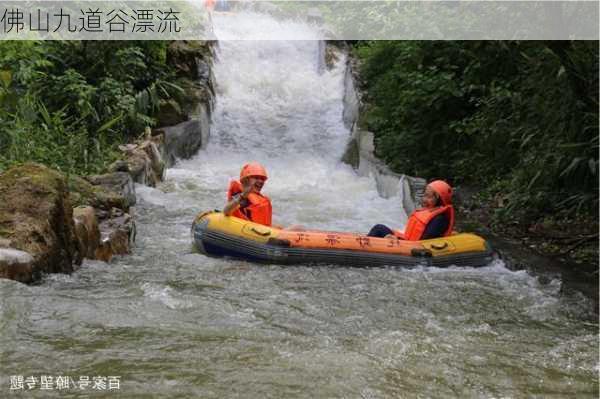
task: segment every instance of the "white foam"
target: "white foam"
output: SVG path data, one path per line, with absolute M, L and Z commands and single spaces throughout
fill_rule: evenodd
M 149 283 L 144 283 L 141 287 L 144 293 L 144 296 L 161 303 L 171 309 L 183 309 L 192 308 L 194 305 L 192 301 L 188 299 L 183 299 L 177 298 L 178 294 L 170 287 Z
M 174 183 L 174 189 L 187 199 L 195 197 L 209 209 L 222 209 L 229 180 L 237 178 L 242 165 L 250 161 L 258 161 L 265 165 L 270 176 L 263 190 L 272 199 L 275 224 L 302 224 L 310 228 L 367 232 L 373 224 L 383 223 L 395 228 L 403 228 L 406 218 L 399 198 L 382 199 L 378 194 L 374 180 L 369 177 L 359 177 L 351 167 L 340 162 L 350 133 L 342 122 L 345 59 L 340 59 L 331 71 L 319 72 L 317 55 L 319 43 L 315 41 L 258 41 L 221 41 L 214 71 L 218 83 L 216 107 L 214 112 L 211 138 L 206 149 L 192 159 L 179 162 L 174 169 L 168 171 L 167 178 Z M 281 30 L 281 37 L 285 37 L 284 30 L 313 29 L 309 26 L 295 23 L 282 25 L 267 16 L 256 14 L 252 29 Z M 226 22 L 215 16 L 215 32 L 219 38 L 230 30 L 241 29 L 248 19 L 244 17 L 238 26 L 231 21 L 236 16 L 224 16 Z M 172 196 L 146 190 L 142 195 L 150 203 L 166 206 L 169 201 L 177 206 L 186 206 Z

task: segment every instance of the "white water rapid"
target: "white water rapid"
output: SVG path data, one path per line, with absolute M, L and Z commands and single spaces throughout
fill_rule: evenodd
M 301 224 L 311 228 L 367 232 L 373 224 L 384 222 L 401 228 L 407 219 L 399 198 L 384 199 L 379 196 L 373 178 L 358 177 L 354 170 L 340 161 L 350 134 L 342 123 L 344 60 L 339 60 L 331 71 L 319 72 L 319 41 L 310 41 L 231 41 L 221 42 L 214 71 L 217 83 L 217 102 L 210 141 L 207 147 L 191 160 L 183 161 L 168 171 L 168 178 L 177 188 L 176 193 L 163 196 L 155 192 L 143 198 L 150 202 L 169 203 L 169 207 L 191 205 L 200 209 L 223 208 L 228 181 L 238 177 L 241 166 L 250 161 L 258 161 L 267 167 L 269 178 L 263 190 L 271 198 L 274 209 L 274 223 L 282 225 Z M 248 29 L 248 19 L 234 15 L 214 16 L 217 38 L 223 28 Z M 305 24 L 280 25 L 270 18 L 255 14 L 252 18 L 253 26 L 271 25 L 269 31 L 297 29 L 310 29 Z

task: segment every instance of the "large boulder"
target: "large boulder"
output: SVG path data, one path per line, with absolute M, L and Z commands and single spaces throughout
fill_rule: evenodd
M 175 99 L 171 98 L 172 99 L 161 99 L 159 103 L 159 108 L 158 112 L 156 116 L 158 126 L 168 126 L 175 125 L 179 123 L 183 122 L 189 119 L 188 115 L 186 113 Z
M 20 267 L 19 272 L 13 277 L 23 282 L 35 281 L 42 273 L 69 272 L 74 271 L 74 264 L 80 264 L 82 259 L 74 232 L 72 208 L 69 198 L 66 178 L 61 174 L 42 165 L 31 163 L 9 169 L 0 175 L 0 239 L 9 243 L 10 248 L 25 252 L 31 256 L 31 267 Z M 17 257 L 4 253 L 4 264 L 23 264 L 28 256 L 21 254 Z M 0 271 L 0 277 L 10 277 L 5 266 Z
M 206 68 L 203 61 L 212 59 L 212 44 L 210 41 L 192 40 L 177 40 L 170 43 L 168 47 L 166 56 L 167 64 L 174 67 L 178 75 L 187 77 L 194 80 L 203 78 L 202 74 L 205 72 Z
M 208 142 L 210 131 L 209 118 L 205 116 L 201 118 L 195 119 L 172 126 L 155 130 L 155 132 L 163 134 L 165 143 L 165 160 L 168 167 L 174 165 L 177 159 L 186 159 L 190 158 L 196 154 L 200 148 Z
M 114 172 L 100 175 L 95 175 L 87 176 L 86 180 L 95 186 L 100 186 L 108 190 L 119 194 L 124 197 L 127 207 L 133 206 L 136 202 L 135 185 L 131 176 L 128 172 Z
M 214 107 L 215 92 L 214 91 L 214 77 L 212 74 L 212 69 L 208 69 L 208 76 L 203 80 L 193 80 L 186 78 L 179 79 L 177 83 L 184 91 L 175 96 L 179 104 L 181 104 L 181 111 L 187 117 L 184 119 L 179 116 L 180 121 L 176 123 L 164 123 L 159 118 L 159 126 L 172 126 L 183 121 L 200 117 L 210 117 Z M 201 115 L 200 107 L 204 107 L 207 115 Z
M 159 126 L 171 126 L 189 119 L 198 114 L 197 107 L 202 104 L 206 106 L 209 116 L 213 109 L 215 93 L 215 79 L 212 67 L 212 61 L 214 57 L 214 42 L 208 41 L 172 41 L 169 45 L 167 51 L 167 63 L 175 68 L 178 77 L 177 84 L 182 90 L 177 93 L 173 93 L 179 107 L 174 104 L 164 104 L 159 114 Z
M 74 207 L 83 206 L 90 206 L 97 209 L 108 210 L 115 208 L 123 209 L 125 211 L 129 209 L 129 204 L 127 199 L 121 194 L 101 185 L 93 185 L 88 181 L 83 178 L 76 176 L 69 176 L 68 182 L 68 186 L 70 193 L 71 202 Z

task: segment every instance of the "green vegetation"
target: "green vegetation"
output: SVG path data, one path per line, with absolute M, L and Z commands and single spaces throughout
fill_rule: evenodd
M 134 139 L 147 126 L 153 126 L 160 99 L 166 99 L 182 91 L 175 83 L 174 71 L 166 65 L 167 41 L 2 41 L 0 45 L 0 171 L 13 163 L 36 161 L 69 173 L 86 174 L 101 170 L 117 156 L 116 145 Z
M 549 42 L 509 41 L 382 41 L 356 43 L 353 50 L 361 60 L 361 77 L 366 96 L 366 109 L 359 123 L 376 134 L 376 151 L 395 171 L 430 178 L 444 178 L 455 184 L 466 184 L 485 188 L 484 198 L 494 199 L 496 220 L 531 223 L 549 215 L 561 217 L 582 213 L 597 223 L 598 213 L 598 41 L 555 41 Z

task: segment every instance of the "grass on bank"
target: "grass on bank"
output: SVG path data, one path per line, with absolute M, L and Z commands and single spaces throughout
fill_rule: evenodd
M 13 164 L 29 161 L 39 162 L 68 173 L 87 174 L 101 171 L 118 156 L 117 146 L 132 139 L 147 126 L 154 126 L 160 99 L 172 97 L 181 88 L 177 87 L 173 69 L 166 64 L 167 41 L 2 41 L 0 45 L 0 171 Z

